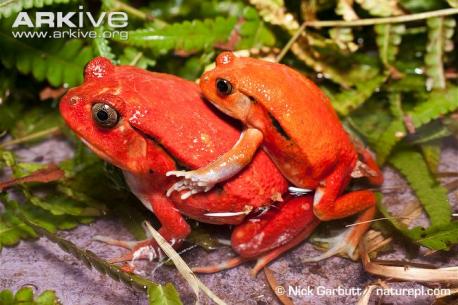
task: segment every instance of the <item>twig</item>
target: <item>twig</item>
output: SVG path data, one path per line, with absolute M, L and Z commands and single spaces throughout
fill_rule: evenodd
M 458 8 L 450 8 L 448 9 L 437 10 L 433 11 L 420 13 L 389 17 L 375 18 L 362 19 L 350 21 L 339 20 L 319 21 L 308 21 L 304 22 L 305 26 L 317 28 L 322 27 L 347 27 L 366 26 L 380 24 L 409 22 L 427 19 L 429 18 L 436 17 L 446 16 L 458 14 Z
M 10 141 L 5 142 L 0 145 L 0 149 L 2 149 L 8 146 L 19 144 L 29 141 L 33 140 L 46 136 L 50 135 L 54 135 L 60 133 L 60 128 L 58 127 L 54 127 L 34 133 L 28 135 L 21 138 L 14 139 Z
M 288 42 L 277 57 L 275 62 L 280 62 L 289 50 L 293 44 L 305 30 L 308 27 L 318 28 L 327 27 L 347 27 L 366 26 L 379 24 L 398 23 L 409 22 L 427 19 L 433 17 L 438 17 L 458 14 L 458 8 L 450 8 L 448 9 L 436 10 L 434 11 L 405 15 L 389 17 L 375 18 L 361 19 L 349 21 L 341 20 L 304 21 L 301 26 Z

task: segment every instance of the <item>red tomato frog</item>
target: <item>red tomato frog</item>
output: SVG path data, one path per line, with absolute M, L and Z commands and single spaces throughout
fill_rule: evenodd
M 268 154 L 279 170 L 294 186 L 314 193 L 313 208 L 315 214 L 321 221 L 339 219 L 361 212 L 359 223 L 366 222 L 354 227 L 335 239 L 330 251 L 323 255 L 309 260 L 318 260 L 343 251 L 353 258 L 357 243 L 368 227 L 367 221 L 372 219 L 376 210 L 375 206 L 376 198 L 372 191 L 364 190 L 344 192 L 352 178 L 366 176 L 372 184 L 379 185 L 384 181 L 380 170 L 368 151 L 358 145 L 354 144 L 343 127 L 329 100 L 315 84 L 301 74 L 285 65 L 249 58 L 239 58 L 229 52 L 224 52 L 217 57 L 215 68 L 201 76 L 200 86 L 205 97 L 224 113 L 242 122 L 245 128 L 236 144 L 213 161 L 198 169 L 190 171 L 172 171 L 167 174 L 184 178 L 171 187 L 170 191 L 188 189 L 183 197 L 211 190 L 215 185 L 233 177 L 251 163 L 260 146 Z
M 232 248 L 240 256 L 217 266 L 196 268 L 200 272 L 212 272 L 231 267 L 249 259 L 259 259 L 253 271 L 257 271 L 281 254 L 304 240 L 320 221 L 313 214 L 312 203 L 313 197 L 309 195 L 297 197 L 283 196 L 288 188 L 288 182 L 264 151 L 260 150 L 251 156 L 251 162 L 230 177 L 207 192 L 188 197 L 186 189 L 175 188 L 175 193 L 167 195 L 167 190 L 177 183 L 177 177 L 166 177 L 167 172 L 178 170 L 192 170 L 200 168 L 213 161 L 237 143 L 240 131 L 224 119 L 201 98 L 201 91 L 195 83 L 170 75 L 150 72 L 132 66 L 115 66 L 106 58 L 98 57 L 89 62 L 85 70 L 84 83 L 78 87 L 70 89 L 60 102 L 60 111 L 66 123 L 89 148 L 103 159 L 121 169 L 131 190 L 158 219 L 161 223 L 160 234 L 177 249 L 192 230 L 186 221 L 187 217 L 206 223 L 235 225 L 231 238 Z M 146 246 L 150 249 L 149 255 L 158 256 L 158 245 L 152 239 L 136 242 L 122 241 L 106 238 L 98 238 L 103 241 L 122 246 L 131 250 L 128 254 L 112 261 L 116 262 L 128 260 L 138 256 Z

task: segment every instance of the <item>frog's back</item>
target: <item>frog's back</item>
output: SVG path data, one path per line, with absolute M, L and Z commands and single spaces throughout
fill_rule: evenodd
M 323 92 L 311 81 L 298 72 L 286 66 L 247 58 L 245 59 L 239 58 L 239 75 L 242 75 L 242 79 L 239 83 L 241 91 L 246 90 L 245 94 L 249 94 L 264 107 L 272 121 L 275 128 L 270 131 L 266 138 L 270 143 L 266 143 L 267 149 L 271 154 L 283 154 L 283 160 L 296 159 L 297 164 L 305 164 L 304 172 L 316 177 L 328 174 L 329 168 L 333 167 L 337 162 L 353 164 L 357 157 L 353 145 L 350 140 L 329 100 Z M 250 79 L 244 79 L 243 75 L 251 75 Z M 252 81 L 256 82 L 254 91 Z M 273 147 L 280 145 L 283 147 Z

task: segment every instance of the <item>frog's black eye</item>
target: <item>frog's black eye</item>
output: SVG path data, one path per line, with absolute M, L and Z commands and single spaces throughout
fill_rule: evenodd
M 94 104 L 92 107 L 92 116 L 95 122 L 100 126 L 106 128 L 111 128 L 115 126 L 118 122 L 119 118 L 119 116 L 117 112 L 114 108 L 107 104 L 99 102 L 99 103 Z
M 218 78 L 216 81 L 216 88 L 218 93 L 225 96 L 230 95 L 232 92 L 232 85 L 229 81 L 224 79 Z

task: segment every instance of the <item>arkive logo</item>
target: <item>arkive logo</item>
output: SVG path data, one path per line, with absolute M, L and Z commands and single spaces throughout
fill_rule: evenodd
M 28 12 L 20 12 L 13 23 L 12 28 L 16 28 L 20 26 L 26 26 L 30 28 L 39 28 L 45 26 L 52 28 L 61 28 L 65 26 L 72 28 L 82 28 L 86 26 L 94 27 L 95 28 L 105 24 L 112 28 L 125 28 L 128 24 L 128 15 L 124 12 L 101 12 L 98 17 L 92 15 L 92 13 L 83 11 L 84 7 L 79 5 L 79 12 L 35 12 L 35 22 L 30 17 Z

